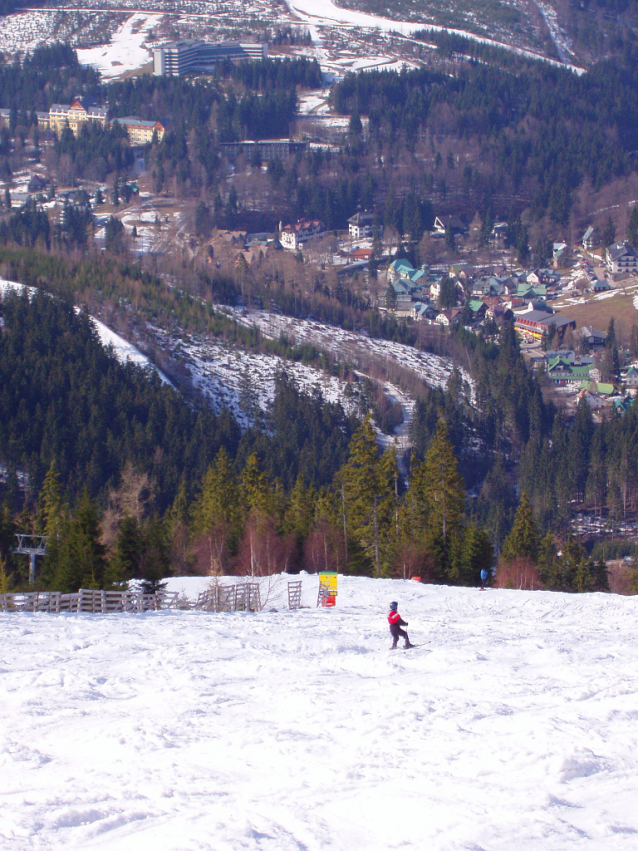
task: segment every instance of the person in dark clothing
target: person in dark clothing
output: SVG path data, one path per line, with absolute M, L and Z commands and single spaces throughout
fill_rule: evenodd
M 488 574 L 487 569 L 483 568 L 480 575 L 481 577 L 481 590 L 485 589 L 486 582 L 488 578 Z
M 390 627 L 390 631 L 393 639 L 393 643 L 391 649 L 395 649 L 397 646 L 398 640 L 400 636 L 404 638 L 404 648 L 409 648 L 414 646 L 410 641 L 407 632 L 400 627 L 408 626 L 408 623 L 402 619 L 397 610 L 398 608 L 398 603 L 394 601 L 390 603 L 390 610 L 388 616 L 388 620 Z

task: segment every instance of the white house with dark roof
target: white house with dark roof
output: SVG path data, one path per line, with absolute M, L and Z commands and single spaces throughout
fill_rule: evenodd
M 605 256 L 605 260 L 608 271 L 612 274 L 618 274 L 638 271 L 638 255 L 635 249 L 626 241 L 614 243 L 606 248 Z
M 374 229 L 374 214 L 369 211 L 359 211 L 348 219 L 349 234 L 352 239 L 357 239 L 372 238 Z

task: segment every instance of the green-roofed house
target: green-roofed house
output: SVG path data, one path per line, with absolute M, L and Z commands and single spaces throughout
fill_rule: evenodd
M 410 275 L 414 273 L 415 269 L 409 261 L 405 259 L 398 259 L 393 261 L 390 264 L 388 268 L 388 274 L 391 280 L 398 280 L 402 278 L 410 278 Z
M 473 320 L 478 321 L 482 320 L 485 316 L 487 308 L 487 305 L 483 301 L 476 299 L 472 299 L 468 301 L 468 305 L 472 313 Z
M 519 297 L 529 301 L 540 298 L 545 299 L 547 295 L 547 287 L 543 284 L 539 284 L 519 283 L 517 289 L 517 297 Z
M 602 396 L 612 396 L 616 391 L 614 384 L 602 382 L 597 382 L 593 380 L 588 381 L 584 381 L 581 385 L 581 389 L 591 390 L 593 392 L 597 393 Z
M 567 384 L 580 383 L 584 383 L 588 390 L 591 381 L 590 372 L 594 368 L 593 364 L 571 364 L 566 360 L 558 356 L 547 360 L 547 375 L 555 384 Z

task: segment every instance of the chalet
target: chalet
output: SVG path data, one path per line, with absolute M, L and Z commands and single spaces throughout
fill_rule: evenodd
M 368 211 L 359 211 L 348 219 L 348 224 L 349 234 L 352 239 L 356 239 L 371 238 L 374 234 L 375 217 L 373 213 Z
M 506 222 L 496 222 L 493 227 L 490 234 L 490 242 L 494 245 L 501 247 L 505 245 L 507 238 L 507 233 L 508 227 Z
M 450 278 L 457 278 L 467 280 L 471 278 L 474 270 L 468 263 L 459 263 L 451 265 L 448 273 Z
M 614 412 L 619 416 L 621 416 L 627 412 L 631 408 L 633 404 L 633 399 L 630 395 L 624 398 L 625 399 L 618 397 L 613 399 L 613 408 Z
M 416 271 L 410 262 L 405 259 L 398 259 L 390 262 L 388 269 L 388 279 L 395 281 L 404 278 L 408 278 Z
M 437 311 L 435 307 L 429 303 L 417 302 L 413 306 L 413 316 L 415 320 L 427 322 L 431 324 L 435 319 L 437 315 Z
M 443 235 L 449 230 L 454 234 L 463 234 L 467 232 L 467 226 L 458 215 L 444 215 L 435 217 L 434 224 L 434 234 Z
M 604 400 L 596 392 L 592 392 L 590 389 L 582 388 L 577 396 L 578 402 L 585 401 L 592 410 L 599 410 L 605 406 Z
M 626 241 L 615 243 L 607 247 L 605 253 L 605 260 L 608 271 L 612 274 L 618 274 L 638 271 L 638 255 L 635 249 Z
M 536 300 L 540 298 L 545 299 L 547 295 L 547 289 L 546 285 L 537 283 L 533 284 L 529 282 L 520 283 L 519 282 L 516 295 L 526 301 Z
M 557 243 L 553 243 L 552 255 L 553 259 L 553 263 L 556 268 L 559 268 L 565 265 L 565 263 L 571 259 L 571 252 L 568 245 L 564 242 L 559 242 Z
M 625 386 L 628 388 L 638 388 L 638 369 L 632 365 L 627 371 L 624 380 Z
M 45 177 L 40 175 L 34 174 L 31 178 L 28 184 L 28 191 L 32 193 L 40 193 L 44 191 L 49 184 L 50 181 Z
M 350 257 L 355 261 L 362 261 L 366 262 L 370 260 L 373 252 L 372 249 L 358 248 L 350 252 Z
M 472 299 L 468 301 L 468 308 L 472 311 L 472 315 L 473 321 L 482 321 L 485 317 L 487 309 L 487 305 L 481 300 Z
M 304 219 L 300 219 L 295 224 L 287 225 L 281 229 L 280 241 L 284 249 L 295 251 L 299 249 L 300 245 L 308 241 L 319 237 L 325 234 L 326 230 L 324 223 L 319 220 L 308 221 Z
M 462 308 L 453 308 L 439 312 L 435 317 L 434 322 L 444 327 L 449 327 L 460 323 L 462 316 Z
M 612 288 L 610 283 L 604 279 L 599 278 L 595 275 L 592 279 L 592 284 L 591 289 L 596 293 L 611 290 Z
M 508 321 L 512 321 L 513 315 L 512 310 L 505 305 L 501 304 L 495 304 L 487 309 L 486 314 L 487 318 L 492 319 L 499 326 Z
M 589 382 L 585 381 L 580 387 L 584 389 L 588 389 L 592 392 L 597 393 L 602 396 L 608 397 L 613 395 L 617 392 L 615 386 L 611 383 L 605 383 L 597 381 L 590 376 L 591 380 Z
M 604 348 L 606 339 L 606 334 L 589 326 L 584 326 L 578 330 L 578 334 L 586 345 L 591 349 L 599 349 Z
M 585 250 L 591 250 L 598 247 L 600 245 L 600 241 L 596 227 L 590 226 L 586 230 L 581 240 L 581 244 Z

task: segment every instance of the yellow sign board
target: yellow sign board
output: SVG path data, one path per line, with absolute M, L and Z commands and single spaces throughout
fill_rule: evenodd
M 334 572 L 319 572 L 319 579 L 320 587 L 318 605 L 320 601 L 322 607 L 331 607 L 335 606 L 337 592 L 338 574 Z

